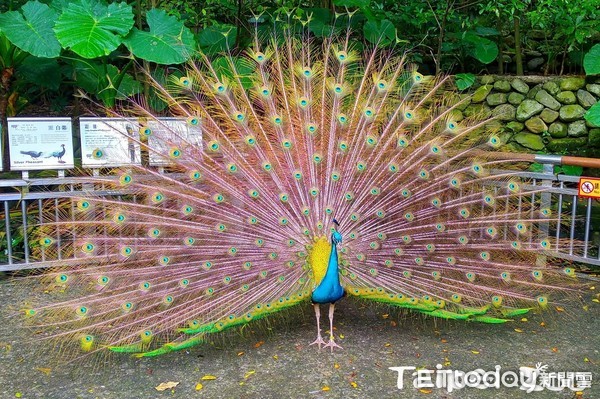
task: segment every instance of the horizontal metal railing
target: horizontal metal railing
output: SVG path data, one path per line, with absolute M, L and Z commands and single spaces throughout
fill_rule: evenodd
M 31 179 L 27 178 L 0 180 L 0 213 L 3 217 L 4 231 L 0 233 L 0 271 L 8 271 L 42 267 L 48 263 L 42 250 L 33 257 L 31 251 L 34 228 L 51 213 L 55 221 L 64 219 L 65 213 L 74 218 L 73 205 L 70 212 L 58 206 L 64 198 L 83 196 L 109 196 L 120 199 L 125 193 L 109 189 L 101 182 L 117 179 L 113 176 L 102 177 L 94 176 L 92 181 L 89 177 L 66 177 Z M 578 198 L 578 176 L 554 175 L 552 165 L 561 162 L 560 157 L 538 156 L 537 161 L 543 161 L 543 172 L 521 172 L 516 175 L 525 180 L 527 188 L 538 188 L 532 196 L 531 201 L 557 211 L 557 217 L 545 225 L 539 226 L 543 233 L 560 240 L 561 244 L 551 248 L 553 256 L 594 265 L 600 265 L 600 206 L 592 198 Z M 57 259 L 61 258 L 60 241 Z

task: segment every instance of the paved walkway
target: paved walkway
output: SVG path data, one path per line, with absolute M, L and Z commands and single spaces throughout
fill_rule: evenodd
M 124 355 L 64 366 L 59 370 L 51 367 L 39 353 L 40 344 L 14 340 L 18 319 L 8 319 L 0 323 L 0 398 L 102 399 L 153 398 L 464 398 L 600 398 L 600 306 L 590 295 L 583 303 L 566 311 L 527 315 L 527 319 L 501 325 L 493 325 L 437 320 L 410 313 L 402 315 L 397 311 L 347 298 L 341 301 L 336 312 L 336 334 L 344 350 L 332 353 L 308 345 L 316 336 L 311 306 L 291 312 L 284 317 L 275 317 L 258 326 L 250 325 L 241 332 L 218 338 L 211 344 L 153 359 L 137 359 Z M 412 366 L 432 370 L 440 363 L 444 369 L 493 371 L 496 364 L 502 367 L 500 371 L 518 371 L 521 366 L 535 367 L 538 362 L 548 366 L 547 372 L 593 372 L 592 388 L 578 395 L 567 389 L 560 392 L 544 391 L 529 394 L 516 388 L 485 389 L 467 388 L 451 392 L 439 388 L 414 389 L 410 372 L 405 373 L 405 386 L 401 391 L 396 387 L 398 374 L 388 367 Z M 10 306 L 26 297 L 26 291 L 0 281 L 0 303 Z M 154 387 L 169 381 L 180 383 L 174 388 L 159 392 Z

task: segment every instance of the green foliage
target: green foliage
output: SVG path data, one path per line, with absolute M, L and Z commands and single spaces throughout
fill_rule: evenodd
M 38 57 L 55 58 L 60 54 L 61 47 L 54 34 L 52 29 L 56 20 L 57 16 L 56 12 L 46 5 L 36 1 L 32 1 L 25 4 L 20 11 L 10 11 L 0 15 L 0 30 L 14 45 L 22 50 Z
M 132 76 L 126 73 L 131 64 L 127 65 L 120 70 L 117 66 L 103 62 L 92 60 L 74 58 L 66 60 L 70 62 L 72 76 L 76 81 L 78 86 L 90 94 L 94 95 L 108 107 L 115 106 L 115 99 L 124 99 L 131 95 L 141 92 L 141 86 L 140 82 L 134 80 Z
M 588 110 L 584 116 L 587 122 L 593 126 L 598 127 L 600 127 L 600 102 L 597 102 Z
M 476 76 L 474 74 L 468 73 L 464 73 L 466 74 L 459 74 L 455 75 L 455 83 L 458 89 L 462 91 L 470 87 L 474 84 L 476 80 Z
M 554 174 L 561 174 L 573 176 L 581 176 L 583 173 L 583 167 L 579 166 L 567 165 L 555 165 L 553 170 Z
M 463 37 L 463 43 L 468 49 L 469 55 L 476 59 L 483 64 L 488 64 L 494 61 L 498 55 L 498 48 L 495 42 L 480 36 L 476 33 L 471 31 L 466 33 Z
M 596 75 L 600 74 L 600 44 L 597 44 L 591 48 L 589 52 L 585 55 L 584 60 L 584 68 L 587 75 Z
M 380 21 L 367 21 L 364 26 L 364 31 L 365 39 L 371 43 L 384 47 L 389 45 L 395 43 L 396 37 L 396 29 L 392 23 L 389 20 L 385 19 Z
M 212 65 L 217 75 L 221 80 L 232 81 L 239 79 L 240 84 L 246 89 L 250 88 L 254 85 L 254 81 L 250 78 L 255 69 L 255 64 L 250 62 L 247 58 L 233 58 L 233 63 L 231 63 L 229 58 L 225 57 L 217 57 L 212 64 Z
M 408 50 L 411 60 L 430 66 L 421 70 L 425 73 L 438 72 L 478 72 L 489 67 L 504 54 L 515 52 L 505 37 L 513 34 L 514 24 L 519 21 L 523 37 L 517 40 L 527 49 L 529 30 L 537 29 L 547 34 L 541 48 L 532 48 L 544 52 L 550 63 L 559 56 L 565 62 L 583 65 L 588 74 L 598 74 L 600 45 L 593 46 L 600 36 L 600 0 L 571 1 L 567 0 L 488 0 L 472 2 L 456 2 L 452 0 L 405 1 L 385 0 L 335 0 L 327 2 L 311 0 L 280 0 L 276 2 L 208 0 L 201 2 L 183 2 L 176 0 L 138 0 L 129 4 L 122 0 L 13 0 L 0 6 L 0 68 L 14 68 L 13 89 L 24 90 L 22 94 L 33 98 L 49 90 L 64 92 L 67 85 L 85 90 L 110 107 L 122 96 L 144 90 L 147 96 L 152 92 L 131 74 L 128 58 L 164 65 L 184 63 L 198 50 L 212 57 L 224 51 L 237 52 L 250 45 L 247 32 L 257 26 L 259 31 L 276 29 L 309 30 L 317 40 L 336 34 L 345 34 L 348 26 L 357 50 L 374 46 L 394 48 L 396 52 Z M 244 76 L 247 65 L 221 65 L 221 73 L 239 79 L 244 86 L 251 84 Z M 458 73 L 455 84 L 461 91 L 473 85 L 472 73 Z M 598 121 L 595 106 L 588 113 L 589 121 Z M 43 57 L 55 60 L 43 62 Z
M 162 10 L 152 9 L 146 15 L 147 22 L 151 31 L 143 31 L 136 28 L 125 38 L 124 43 L 135 56 L 145 60 L 162 64 L 178 64 L 187 61 L 193 53 L 195 45 L 195 41 L 192 32 L 179 21 L 175 17 L 169 16 Z
M 110 54 L 122 43 L 122 39 L 130 30 L 134 24 L 132 8 L 125 3 L 112 3 L 107 5 L 98 0 L 79 0 L 70 4 L 63 11 L 58 19 L 54 29 L 58 40 L 63 47 L 69 49 L 84 58 L 95 58 Z
M 59 90 L 62 80 L 61 67 L 58 60 L 54 58 L 40 58 L 33 56 L 29 56 L 20 64 L 17 70 L 19 77 L 31 85 L 37 86 L 55 91 Z
M 208 54 L 214 54 L 225 51 L 232 47 L 236 40 L 236 30 L 234 26 L 224 24 L 222 25 L 216 25 L 203 30 L 198 37 L 198 43 L 201 49 Z

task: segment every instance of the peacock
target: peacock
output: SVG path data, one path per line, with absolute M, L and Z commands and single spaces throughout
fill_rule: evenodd
M 74 216 L 52 217 L 40 224 L 37 239 L 47 267 L 43 273 L 21 277 L 18 284 L 28 284 L 38 292 L 20 311 L 25 323 L 57 353 L 72 360 L 100 352 L 130 353 L 143 358 L 181 350 L 209 341 L 212 335 L 259 320 L 295 306 L 314 306 L 317 328 L 316 347 L 341 350 L 334 334 L 335 304 L 345 296 L 421 313 L 431 317 L 498 324 L 572 296 L 580 286 L 573 268 L 556 267 L 539 261 L 548 250 L 562 243 L 542 235 L 538 226 L 557 219 L 556 212 L 531 199 L 541 188 L 524 184 L 514 173 L 528 166 L 518 154 L 497 154 L 504 143 L 494 122 L 474 116 L 463 119 L 456 111 L 469 99 L 454 92 L 451 78 L 423 76 L 405 55 L 391 48 L 355 42 L 351 29 L 338 31 L 324 37 L 311 35 L 310 20 L 297 27 L 255 32 L 248 50 L 230 48 L 214 57 L 201 52 L 181 71 L 172 70 L 163 80 L 147 74 L 170 116 L 201 132 L 201 139 L 194 139 L 150 109 L 148 98 L 132 97 L 119 112 L 122 118 L 140 118 L 139 143 L 147 154 L 164 161 L 164 166 L 130 165 L 115 172 L 114 178 L 90 176 L 88 182 L 115 196 L 87 196 L 65 200 L 61 207 L 74 210 Z M 329 327 L 323 340 L 320 317 L 321 305 L 328 306 Z

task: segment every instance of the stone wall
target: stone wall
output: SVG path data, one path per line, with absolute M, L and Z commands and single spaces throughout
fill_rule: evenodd
M 496 117 L 500 122 L 501 135 L 508 151 L 532 152 L 600 157 L 600 128 L 592 126 L 586 122 L 583 116 L 590 107 L 600 99 L 600 79 L 587 81 L 582 77 L 538 77 L 534 76 L 514 77 L 488 75 L 479 77 L 470 101 L 460 106 L 461 114 L 466 117 L 476 114 Z

